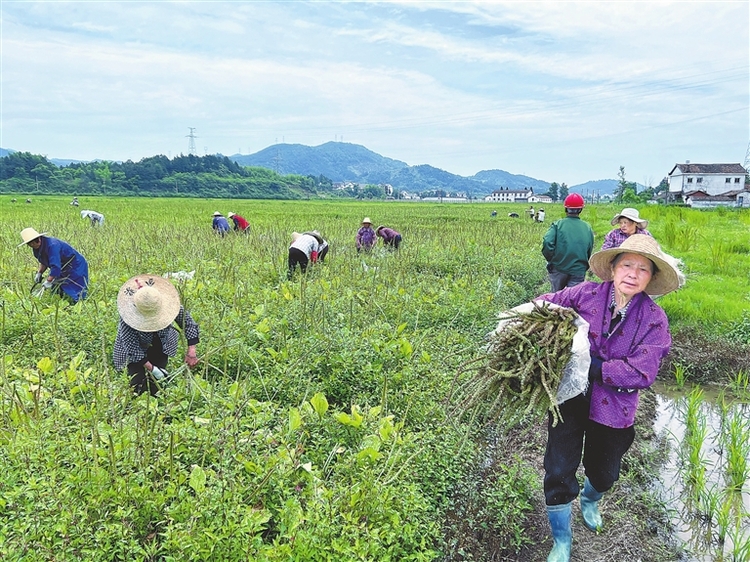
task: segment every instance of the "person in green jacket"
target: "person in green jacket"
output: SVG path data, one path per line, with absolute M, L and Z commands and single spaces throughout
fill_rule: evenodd
M 591 226 L 579 218 L 585 204 L 583 197 L 576 193 L 571 193 L 564 201 L 566 217 L 554 222 L 543 237 L 542 253 L 547 261 L 547 270 L 553 293 L 567 287 L 571 287 L 583 282 L 589 266 L 588 261 L 593 251 L 594 235 Z

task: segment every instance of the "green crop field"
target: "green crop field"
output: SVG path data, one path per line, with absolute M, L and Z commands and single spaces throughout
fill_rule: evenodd
M 14 560 L 433 560 L 454 548 L 445 539 L 444 521 L 454 491 L 481 449 L 473 423 L 446 416 L 446 403 L 458 367 L 480 351 L 498 313 L 548 290 L 540 240 L 550 223 L 563 215 L 561 205 L 547 205 L 547 224 L 535 224 L 523 215 L 524 205 L 95 198 L 81 198 L 81 208 L 70 207 L 68 197 L 33 197 L 30 205 L 3 196 L 1 205 L 0 298 L 0 559 Z M 656 206 L 640 209 L 666 251 L 683 260 L 688 280 L 684 289 L 659 299 L 675 331 L 723 342 L 750 344 L 750 211 L 704 211 Z M 115 371 L 111 357 L 118 319 L 115 296 L 122 283 L 135 274 L 194 271 L 194 279 L 176 283 L 183 303 L 200 325 L 199 363 L 191 372 L 185 369 L 155 398 L 131 396 L 127 374 Z M 70 243 L 89 260 L 90 297 L 74 307 L 50 295 L 29 295 L 37 263 L 28 247 L 19 247 L 21 229 L 29 226 Z M 477 515 L 493 522 L 499 543 L 511 551 L 530 540 L 506 514 L 526 512 L 529 498 L 540 493 L 521 462 L 505 476 L 527 492 L 497 498 Z M 319 230 L 332 246 L 325 261 L 305 275 L 286 280 L 286 259 L 292 231 Z M 404 240 L 401 251 L 357 255 L 353 239 L 363 216 L 401 231 Z M 210 228 L 213 211 L 240 213 L 251 222 L 251 234 L 217 237 Z M 587 206 L 582 216 L 594 227 L 598 249 L 618 207 Z M 79 215 L 80 208 L 104 213 L 106 224 L 94 229 Z M 734 373 L 717 373 L 716 381 L 727 381 Z M 181 351 L 168 368 L 178 370 Z

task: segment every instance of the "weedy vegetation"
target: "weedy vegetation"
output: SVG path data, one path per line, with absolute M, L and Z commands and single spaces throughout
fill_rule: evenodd
M 546 226 L 503 216 L 522 207 L 510 205 L 496 218 L 490 218 L 488 206 L 320 201 L 281 202 L 196 199 L 81 198 L 81 205 L 103 213 L 107 223 L 94 229 L 65 198 L 39 195 L 29 205 L 11 204 L 5 195 L 0 210 L 0 422 L 0 558 L 10 561 L 127 560 L 487 560 L 497 555 L 539 560 L 549 547 L 543 522 L 533 518 L 541 508 L 538 455 L 518 455 L 519 439 L 499 439 L 490 464 L 480 419 L 450 415 L 455 402 L 446 401 L 460 366 L 480 355 L 498 314 L 549 290 L 540 245 Z M 687 286 L 658 300 L 670 318 L 678 361 L 689 367 L 689 377 L 706 375 L 702 353 L 710 353 L 705 343 L 747 333 L 749 256 L 734 249 L 750 247 L 748 211 L 717 213 L 656 207 L 647 211 L 655 237 L 686 264 Z M 169 362 L 175 376 L 155 398 L 131 395 L 127 375 L 112 368 L 111 354 L 118 318 L 115 296 L 122 283 L 135 274 L 195 271 L 193 279 L 174 280 L 184 304 L 201 326 L 198 367 L 178 371 L 179 359 Z M 67 241 L 88 258 L 91 274 L 89 298 L 71 307 L 50 294 L 29 295 L 36 264 L 28 247 L 17 248 L 20 230 L 28 226 Z M 327 259 L 305 275 L 286 280 L 286 258 L 291 232 L 318 229 L 332 246 Z M 405 241 L 398 252 L 355 253 L 354 234 L 364 215 L 402 232 Z M 218 237 L 210 230 L 211 214 L 216 210 L 239 212 L 251 222 L 250 234 Z M 592 206 L 585 210 L 601 244 L 616 208 Z M 744 385 L 735 363 L 716 361 L 715 381 Z M 728 521 L 725 533 L 741 556 L 748 526 Z M 618 547 L 627 554 L 635 543 L 661 548 L 658 537 L 623 535 Z M 690 229 L 709 230 L 734 243 L 720 248 Z M 534 424 L 498 425 L 492 431 L 504 437 Z M 698 346 L 679 346 L 683 334 L 697 334 Z M 563 215 L 561 207 L 549 206 L 548 219 Z M 543 445 L 530 438 L 525 446 L 537 453 Z

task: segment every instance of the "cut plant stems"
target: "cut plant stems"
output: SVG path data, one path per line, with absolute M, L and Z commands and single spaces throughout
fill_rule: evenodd
M 505 410 L 523 415 L 547 411 L 551 412 L 553 427 L 562 419 L 556 396 L 564 369 L 572 354 L 572 342 L 577 329 L 574 323 L 577 315 L 572 309 L 553 307 L 543 302 L 535 302 L 532 311 L 528 313 L 514 313 L 499 331 L 493 333 L 483 355 L 463 364 L 456 375 L 457 379 L 466 371 L 475 371 L 473 376 L 458 386 L 454 401 L 457 413 L 464 414 L 475 409 L 489 422 L 499 417 Z

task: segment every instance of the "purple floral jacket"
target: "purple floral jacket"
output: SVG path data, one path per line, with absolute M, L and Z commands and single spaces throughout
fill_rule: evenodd
M 362 226 L 358 231 L 356 237 L 356 247 L 359 251 L 361 249 L 368 250 L 372 249 L 375 244 L 377 240 L 375 230 L 370 226 Z
M 626 428 L 633 425 L 638 404 L 638 390 L 650 387 L 656 378 L 661 361 L 669 352 L 671 341 L 666 314 L 646 293 L 639 293 L 633 297 L 627 309 L 625 317 L 612 334 L 605 337 L 612 317 L 611 304 L 613 296 L 613 282 L 587 282 L 552 293 L 541 295 L 539 299 L 573 309 L 590 324 L 589 337 L 591 355 L 602 358 L 602 381 L 593 381 L 589 419 L 612 428 Z
M 615 228 L 607 234 L 601 248 L 603 250 L 614 248 L 618 248 L 628 237 L 619 228 Z M 653 235 L 646 229 L 637 228 L 636 234 L 644 234 L 649 236 Z

